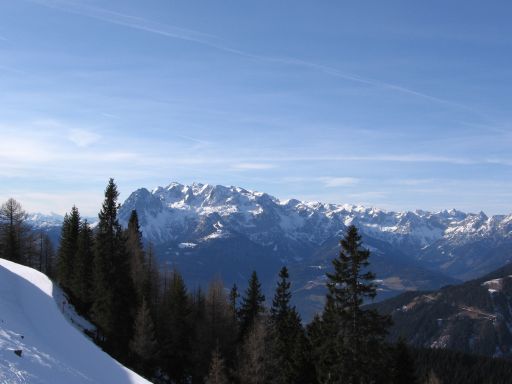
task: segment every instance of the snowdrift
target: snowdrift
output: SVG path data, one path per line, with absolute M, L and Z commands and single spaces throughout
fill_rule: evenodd
M 0 384 L 30 383 L 73 384 L 90 383 L 121 384 L 127 383 L 148 384 L 149 382 L 122 365 L 105 353 L 68 321 L 60 310 L 54 297 L 60 298 L 59 291 L 45 275 L 35 270 L 0 258 Z

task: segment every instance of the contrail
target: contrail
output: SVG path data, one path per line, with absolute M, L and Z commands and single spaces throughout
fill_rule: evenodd
M 445 99 L 437 97 L 402 86 L 341 71 L 333 67 L 289 57 L 274 57 L 255 54 L 229 47 L 219 37 L 194 30 L 156 23 L 143 18 L 113 11 L 102 8 L 73 3 L 63 0 L 27 0 L 33 3 L 55 9 L 81 15 L 114 24 L 151 33 L 162 36 L 191 42 L 236 55 L 265 62 L 296 66 L 306 68 L 345 80 L 381 88 L 410 95 L 437 103 L 454 107 L 477 113 L 473 108 Z

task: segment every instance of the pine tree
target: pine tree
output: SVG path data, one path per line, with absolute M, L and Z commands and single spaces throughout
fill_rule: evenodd
M 26 263 L 25 257 L 24 246 L 29 240 L 30 231 L 25 222 L 27 217 L 26 213 L 19 202 L 12 198 L 9 198 L 0 208 L 0 257 L 19 263 Z
M 81 224 L 80 227 L 77 244 L 77 250 L 75 256 L 72 284 L 72 291 L 76 300 L 76 306 L 80 313 L 87 313 L 92 303 L 93 295 L 92 289 L 93 281 L 93 267 L 94 251 L 93 232 L 85 219 Z
M 125 239 L 117 217 L 118 206 L 117 201 L 119 194 L 113 179 L 110 179 L 105 192 L 105 198 L 99 216 L 95 242 L 95 251 L 93 267 L 93 279 L 94 301 L 92 307 L 92 317 L 97 326 L 99 341 L 104 345 L 105 349 L 117 357 L 123 359 L 127 357 L 128 343 L 131 338 L 134 310 L 135 296 L 131 280 L 129 265 L 129 259 L 125 247 Z
M 74 298 L 76 293 L 73 290 L 73 276 L 75 268 L 75 258 L 78 248 L 78 242 L 80 227 L 80 215 L 76 206 L 73 206 L 70 213 L 65 215 L 61 231 L 60 245 L 58 250 L 57 271 L 58 279 L 63 289 Z
M 146 271 L 146 264 L 145 253 L 143 248 L 142 235 L 139 224 L 138 216 L 136 210 L 132 210 L 129 220 L 126 232 L 126 246 L 130 261 L 130 273 L 132 281 L 137 297 L 137 302 L 140 303 L 143 299 L 147 285 L 146 279 L 149 277 Z
M 361 308 L 365 299 L 373 299 L 376 294 L 375 275 L 368 270 L 370 252 L 362 247 L 362 242 L 355 226 L 349 226 L 345 236 L 341 241 L 341 250 L 338 258 L 333 260 L 334 273 L 328 273 L 328 292 L 325 307 L 321 319 L 317 318 L 310 328 L 315 348 L 315 361 L 318 380 L 322 383 L 337 383 L 360 384 L 389 381 L 390 373 L 386 358 L 384 339 L 390 324 L 389 317 L 379 315 L 375 310 Z
M 213 351 L 212 356 L 208 375 L 205 379 L 205 384 L 229 384 L 229 382 L 225 372 L 226 368 L 218 347 Z
M 261 293 L 261 285 L 258 279 L 256 271 L 253 271 L 249 281 L 249 285 L 242 300 L 242 304 L 239 311 L 240 317 L 240 327 L 241 337 L 243 338 L 247 332 L 251 329 L 255 321 L 265 310 L 265 308 L 263 304 L 265 300 L 265 296 Z
M 143 299 L 135 319 L 134 328 L 134 335 L 132 340 L 130 343 L 130 350 L 135 356 L 135 366 L 144 374 L 149 375 L 154 365 L 158 346 L 155 336 L 155 332 L 154 325 L 149 308 L 145 299 Z

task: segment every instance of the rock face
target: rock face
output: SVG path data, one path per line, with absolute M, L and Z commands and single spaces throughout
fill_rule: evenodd
M 426 292 L 410 292 L 374 305 L 382 312 L 391 314 L 394 322 L 390 336 L 394 340 L 403 337 L 412 344 L 419 347 L 440 348 L 446 348 L 458 350 L 465 352 L 497 357 L 512 357 L 512 265 L 508 265 L 479 279 L 472 280 L 460 285 L 443 287 L 440 291 Z

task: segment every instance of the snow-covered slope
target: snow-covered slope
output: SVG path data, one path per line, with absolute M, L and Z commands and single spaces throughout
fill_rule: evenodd
M 149 382 L 120 364 L 102 351 L 65 318 L 59 308 L 55 298 L 57 289 L 45 275 L 32 269 L 0 258 L 0 383 L 11 384 L 22 383 L 75 384 L 88 383 L 122 384 L 127 383 L 148 384 Z M 21 356 L 16 355 L 15 350 L 21 350 Z

